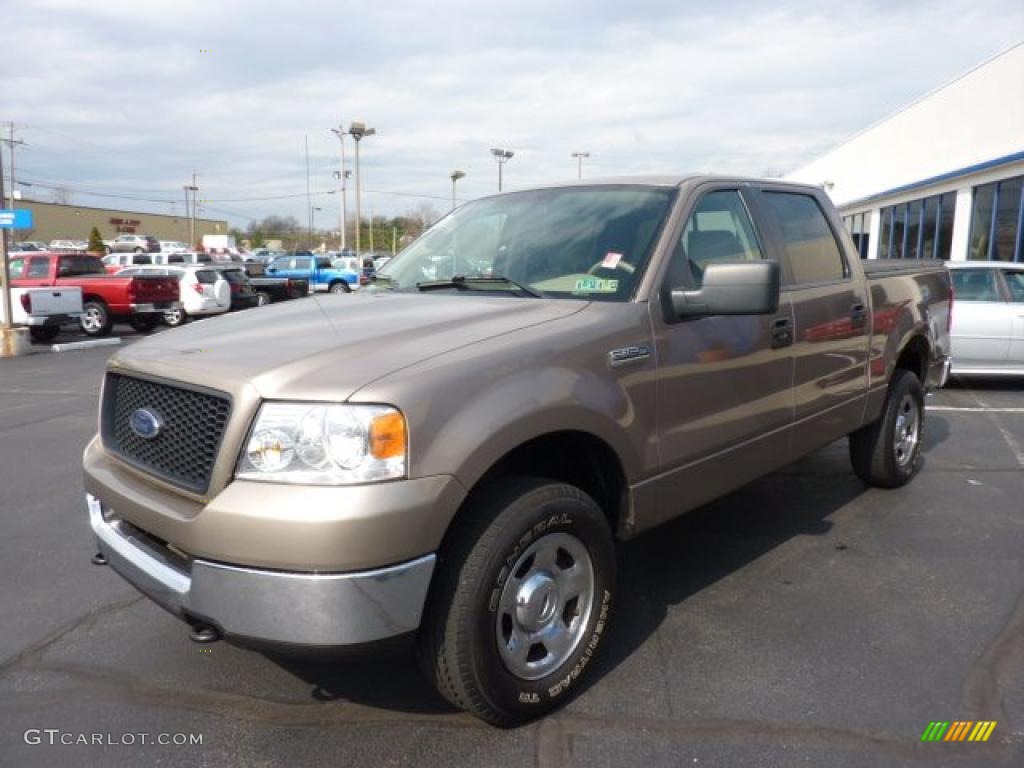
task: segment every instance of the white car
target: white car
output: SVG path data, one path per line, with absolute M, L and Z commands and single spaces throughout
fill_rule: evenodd
M 188 251 L 190 250 L 188 244 L 180 241 L 159 241 L 161 249 L 161 253 L 178 253 Z
M 174 327 L 182 325 L 191 317 L 198 317 L 219 314 L 229 310 L 231 303 L 231 289 L 229 283 L 220 270 L 200 265 L 182 265 L 162 266 L 161 265 L 129 267 L 119 271 L 118 275 L 159 275 L 176 276 L 179 280 L 180 308 L 165 312 L 164 317 L 166 324 Z
M 954 305 L 951 330 L 952 362 L 952 373 L 960 375 L 993 376 L 1000 375 L 1024 375 L 1024 264 L 1007 262 L 968 262 L 949 263 L 954 290 Z
M 49 250 L 76 250 L 74 251 L 80 250 L 76 244 L 76 241 L 68 240 L 59 240 L 52 240 L 49 244 Z
M 213 263 L 214 259 L 209 254 L 185 251 L 187 252 L 166 253 L 152 254 L 154 264 L 163 265 L 197 265 Z

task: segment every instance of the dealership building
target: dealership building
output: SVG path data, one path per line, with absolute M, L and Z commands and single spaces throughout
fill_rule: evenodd
M 17 230 L 14 234 L 14 240 L 32 240 L 48 242 L 60 239 L 87 240 L 92 227 L 97 227 L 103 239 L 112 239 L 121 233 L 151 235 L 160 240 L 189 241 L 189 217 L 141 212 L 121 209 L 97 208 L 77 205 L 41 202 L 22 199 L 16 202 L 16 208 L 32 210 L 33 228 L 29 230 Z M 195 222 L 196 240 L 205 234 L 227 234 L 228 228 L 227 221 L 196 218 Z
M 847 227 L 863 258 L 934 258 L 958 260 L 1024 261 L 1024 42 L 997 55 L 858 134 L 786 177 L 823 186 L 841 211 Z

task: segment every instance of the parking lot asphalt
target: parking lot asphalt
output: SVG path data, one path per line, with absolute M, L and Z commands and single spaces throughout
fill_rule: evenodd
M 851 474 L 844 440 L 621 547 L 620 585 L 612 628 L 590 686 L 558 715 L 514 730 L 495 730 L 449 708 L 422 681 L 406 647 L 327 660 L 270 656 L 220 643 L 202 647 L 189 642 L 185 626 L 140 596 L 108 568 L 91 566 L 92 544 L 81 490 L 80 455 L 95 428 L 98 387 L 109 348 L 0 360 L 0 691 L 0 765 L 76 765 L 599 766 L 765 766 L 1024 765 L 1024 382 L 958 382 L 929 398 L 923 470 L 910 486 L 895 491 L 868 490 Z M 933 721 L 997 720 L 988 743 L 921 743 L 922 731 Z M 61 734 L 118 742 L 140 734 L 201 734 L 202 745 L 112 744 L 60 745 Z M 58 729 L 55 745 L 25 743 L 28 729 Z

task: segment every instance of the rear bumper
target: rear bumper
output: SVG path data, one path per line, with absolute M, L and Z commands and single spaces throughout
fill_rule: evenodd
M 128 307 L 131 313 L 135 314 L 154 313 L 162 313 L 167 311 L 181 308 L 181 301 L 166 301 L 164 302 L 140 303 L 129 304 Z
M 82 313 L 67 313 L 44 316 L 28 316 L 23 322 L 30 327 L 40 327 L 59 326 L 78 322 Z
M 384 568 L 346 573 L 318 573 L 290 572 L 240 567 L 181 556 L 121 519 L 92 495 L 86 494 L 90 521 L 99 548 L 115 571 L 143 593 L 176 616 L 190 622 L 203 621 L 217 626 L 226 636 L 302 646 L 340 646 L 373 642 L 417 629 L 436 560 L 434 553 Z

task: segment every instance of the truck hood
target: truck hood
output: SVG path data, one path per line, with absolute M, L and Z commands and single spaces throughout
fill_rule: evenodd
M 315 296 L 192 323 L 129 345 L 112 358 L 111 366 L 236 393 L 250 385 L 261 398 L 339 401 L 348 398 L 359 388 L 390 373 L 460 347 L 571 315 L 587 307 L 583 301 L 487 296 L 366 292 L 354 294 Z

